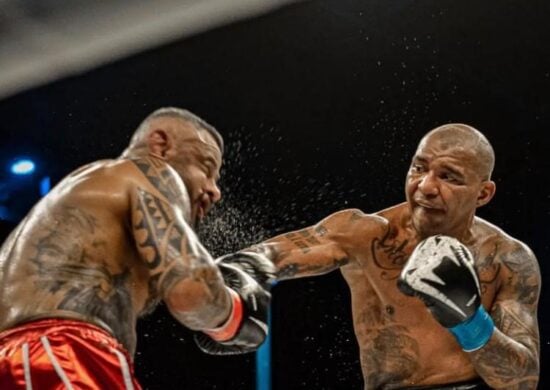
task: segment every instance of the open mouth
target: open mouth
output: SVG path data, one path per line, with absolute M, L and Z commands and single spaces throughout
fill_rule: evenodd
M 202 199 L 198 201 L 197 214 L 197 219 L 200 220 L 204 219 L 210 208 L 210 203 L 207 199 Z
M 197 210 L 197 214 L 196 216 L 198 220 L 203 220 L 206 214 L 203 207 L 201 206 L 199 206 Z

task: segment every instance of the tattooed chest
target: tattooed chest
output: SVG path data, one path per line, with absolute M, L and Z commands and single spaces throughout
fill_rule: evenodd
M 364 258 L 364 266 L 368 268 L 374 275 L 379 277 L 383 280 L 393 280 L 397 279 L 403 267 L 407 261 L 414 248 L 415 243 L 408 239 L 403 237 L 397 237 L 395 233 L 390 229 L 382 236 L 373 238 L 370 243 L 368 257 Z

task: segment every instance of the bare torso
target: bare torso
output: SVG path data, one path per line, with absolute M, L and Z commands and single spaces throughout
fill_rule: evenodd
M 84 167 L 65 178 L 50 194 L 39 202 L 5 242 L 0 253 L 0 330 L 40 317 L 61 317 L 82 319 L 110 329 L 114 336 L 133 354 L 136 345 L 135 324 L 138 316 L 152 307 L 158 298 L 149 287 L 150 276 L 146 266 L 139 257 L 131 230 L 129 186 L 134 182 L 146 182 L 145 178 L 135 164 L 127 160 L 98 161 Z
M 458 382 L 475 378 L 477 374 L 466 353 L 462 351 L 451 334 L 436 321 L 419 299 L 406 296 L 398 290 L 396 282 L 402 268 L 418 242 L 412 230 L 406 225 L 408 208 L 405 203 L 378 213 L 381 234 L 373 238 L 356 233 L 347 245 L 351 258 L 349 263 L 340 269 L 351 290 L 354 327 L 360 350 L 360 357 L 366 389 L 390 388 Z M 481 283 L 483 305 L 490 311 L 500 285 L 505 278 L 506 270 L 500 262 L 498 254 L 501 247 L 508 246 L 511 239 L 495 227 L 476 217 L 473 228 L 474 241 L 467 243 L 475 257 L 477 269 Z M 361 232 L 365 217 L 357 214 L 355 231 Z

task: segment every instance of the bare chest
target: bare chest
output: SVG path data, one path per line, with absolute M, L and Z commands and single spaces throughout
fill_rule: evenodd
M 383 236 L 371 240 L 363 252 L 356 255 L 356 264 L 341 270 L 351 290 L 354 327 L 360 351 L 361 364 L 365 381 L 368 388 L 381 388 L 394 385 L 405 386 L 466 380 L 475 376 L 475 372 L 468 358 L 458 345 L 450 333 L 437 322 L 420 299 L 403 295 L 397 287 L 397 280 L 402 269 L 412 252 L 416 243 L 401 237 L 392 238 Z M 483 305 L 490 311 L 499 285 L 500 266 L 495 260 L 494 252 L 473 248 L 472 252 L 476 258 L 476 268 L 479 275 Z
M 395 313 L 398 308 L 405 312 L 416 309 L 417 304 L 422 304 L 418 299 L 405 296 L 397 289 L 397 281 L 402 270 L 419 241 L 409 238 L 406 234 L 396 234 L 389 230 L 384 234 L 366 241 L 353 256 L 355 262 L 352 268 L 356 272 L 343 272 L 350 287 L 352 295 L 356 295 L 355 301 L 359 302 L 366 301 L 376 301 L 383 307 L 386 312 Z M 501 265 L 497 258 L 498 247 L 495 245 L 486 244 L 468 247 L 474 256 L 477 274 L 479 278 L 482 301 L 486 309 L 490 310 L 502 280 Z

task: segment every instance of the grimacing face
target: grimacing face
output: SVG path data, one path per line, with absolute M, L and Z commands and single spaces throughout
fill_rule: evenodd
M 172 164 L 180 175 L 189 193 L 191 210 L 191 222 L 195 225 L 205 217 L 214 204 L 221 199 L 221 192 L 217 185 L 220 175 L 220 170 L 222 163 L 222 157 L 221 152 L 213 136 L 205 130 L 200 130 L 195 133 L 197 135 L 187 139 L 178 146 L 177 151 L 177 156 Z
M 445 234 L 453 236 L 458 236 L 468 229 L 472 222 L 477 208 L 485 195 L 486 183 L 481 178 L 476 168 L 478 162 L 475 155 L 467 145 L 449 145 L 441 142 L 435 137 L 429 136 L 422 140 L 413 158 L 406 180 L 406 196 L 410 207 L 412 224 L 415 229 L 421 236 L 425 237 L 436 234 Z

